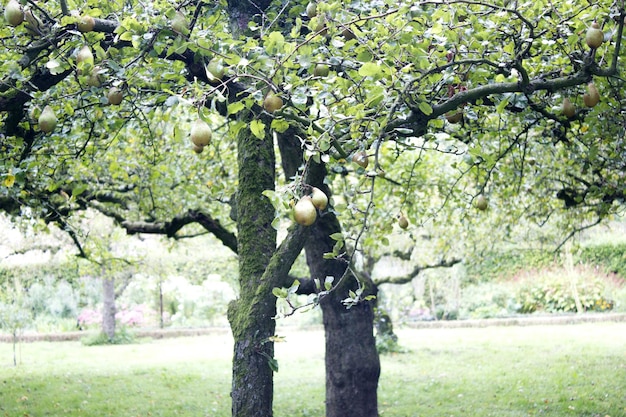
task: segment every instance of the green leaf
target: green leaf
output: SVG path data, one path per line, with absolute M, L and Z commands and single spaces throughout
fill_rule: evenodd
M 274 287 L 272 290 L 272 293 L 275 297 L 280 298 L 287 298 L 288 294 L 287 290 L 283 289 L 285 288 Z
M 250 124 L 250 129 L 254 136 L 258 138 L 259 139 L 263 139 L 265 136 L 265 125 L 262 121 L 257 119 L 258 120 L 253 120 Z
M 78 184 L 80 185 L 76 185 L 72 190 L 72 195 L 74 196 L 78 196 L 80 195 L 87 190 L 88 187 L 87 184 Z
M 505 98 L 499 103 L 496 109 L 496 110 L 498 113 L 502 113 L 507 105 L 509 104 L 509 102 L 508 98 Z
M 284 119 L 274 119 L 271 124 L 271 128 L 279 133 L 284 133 L 289 127 L 289 123 Z
M 269 358 L 268 360 L 268 364 L 272 370 L 272 371 L 277 373 L 279 370 L 279 366 L 278 361 L 274 358 Z
M 119 37 L 120 40 L 125 41 L 131 41 L 133 36 L 133 33 L 130 31 L 125 31 L 127 32 L 123 32 Z
M 245 107 L 244 103 L 240 101 L 236 101 L 238 102 L 233 102 L 228 104 L 227 108 L 229 116 L 230 115 L 235 114 L 244 109 Z
M 274 53 L 278 53 L 283 52 L 284 43 L 284 36 L 279 32 L 274 31 L 270 33 L 267 38 L 265 45 L 267 51 Z
M 366 77 L 368 76 L 375 77 L 381 74 L 381 68 L 377 63 L 371 62 L 365 62 L 361 67 L 358 72 L 360 76 Z
M 324 283 L 324 287 L 327 291 L 331 289 L 332 288 L 332 284 L 334 280 L 334 277 L 332 276 L 327 276 L 325 279 Z
M 333 252 L 335 255 L 339 255 L 341 250 L 342 249 L 344 245 L 344 241 L 342 240 L 337 240 L 333 248 Z
M 431 106 L 425 101 L 421 101 L 418 106 L 420 110 L 421 111 L 427 116 L 431 114 L 432 114 L 433 110 Z
M 329 236 L 332 240 L 338 241 L 342 241 L 344 238 L 342 233 L 338 232 L 339 233 L 334 233 Z
M 52 59 L 46 63 L 46 66 L 50 72 L 50 74 L 55 75 L 62 73 L 64 69 L 60 62 L 55 59 Z

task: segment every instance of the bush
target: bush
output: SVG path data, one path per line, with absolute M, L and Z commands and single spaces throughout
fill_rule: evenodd
M 466 318 L 492 318 L 509 316 L 516 313 L 517 309 L 513 287 L 505 282 L 492 282 L 469 286 L 463 289 L 461 301 L 461 309 L 460 316 Z
M 542 269 L 551 266 L 555 264 L 555 258 L 553 253 L 543 250 L 507 250 L 505 251 L 494 251 L 486 253 L 478 259 L 474 259 L 467 263 L 467 275 L 466 280 L 470 283 L 490 282 L 510 276 L 524 270 L 535 269 Z
M 161 282 L 161 291 L 163 299 L 164 318 L 167 325 L 181 326 L 186 327 L 213 323 L 217 318 L 225 315 L 228 302 L 234 298 L 234 293 L 230 285 L 222 281 L 218 275 L 208 276 L 201 284 L 194 284 L 184 276 L 169 276 Z M 131 306 L 145 303 L 145 310 L 155 311 L 154 322 L 158 322 L 158 315 L 160 298 L 159 289 L 159 277 L 138 274 L 131 282 L 118 302 Z
M 34 320 L 32 324 L 33 329 L 38 332 L 44 333 L 63 332 L 74 331 L 79 330 L 78 324 L 76 318 L 61 318 L 55 317 L 45 314 L 39 314 Z
M 143 326 L 149 323 L 154 323 L 156 313 L 143 304 L 128 307 L 124 306 L 118 308 L 116 315 L 116 319 L 119 324 L 125 327 L 138 327 Z M 77 322 L 81 329 L 95 327 L 99 327 L 102 322 L 102 314 L 100 310 L 84 308 L 78 316 Z
M 603 273 L 596 268 L 580 265 L 574 269 L 571 276 L 565 269 L 546 269 L 533 274 L 526 273 L 516 278 L 521 284 L 516 296 L 520 305 L 519 312 L 524 313 L 531 313 L 539 311 L 552 312 L 577 312 L 579 308 L 576 299 L 576 295 L 583 311 L 607 311 L 613 309 L 615 303 L 606 294 L 617 285 L 621 282 L 609 274 Z
M 68 282 L 63 279 L 58 280 L 53 276 L 49 275 L 33 283 L 28 290 L 28 294 L 26 302 L 35 316 L 42 315 L 47 315 L 57 318 L 70 318 L 76 316 L 78 304 L 78 294 Z
M 581 248 L 578 257 L 583 263 L 599 266 L 608 271 L 617 275 L 622 278 L 626 278 L 626 244 L 613 245 L 605 244 L 603 245 L 595 245 Z
M 552 267 L 562 266 L 561 259 L 552 252 L 544 250 L 515 250 L 507 250 L 493 251 L 482 254 L 480 258 L 467 260 L 467 283 L 473 283 L 488 282 L 508 277 L 523 271 L 536 270 L 541 270 Z M 626 243 L 582 246 L 574 254 L 574 263 L 579 264 L 595 266 L 601 269 L 617 275 L 621 278 L 626 278 Z
M 86 346 L 110 345 L 131 344 L 136 342 L 136 338 L 134 334 L 128 331 L 128 329 L 124 326 L 118 326 L 114 336 L 111 340 L 105 333 L 101 332 L 91 335 L 85 337 L 81 339 L 81 343 Z

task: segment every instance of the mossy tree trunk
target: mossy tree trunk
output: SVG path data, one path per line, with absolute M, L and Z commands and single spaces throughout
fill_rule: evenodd
M 261 141 L 246 131 L 238 136 L 239 184 L 237 194 L 237 215 L 240 294 L 238 299 L 229 304 L 228 317 L 234 339 L 232 382 L 232 417 L 271 417 L 273 394 L 274 345 L 272 339 L 275 333 L 276 299 L 272 292 L 273 288 L 284 282 L 291 266 L 302 249 L 309 229 L 295 225 L 288 230 L 287 237 L 276 247 L 276 231 L 271 224 L 274 218 L 274 209 L 268 198 L 262 195 L 263 191 L 275 189 L 275 155 L 271 134 Z
M 269 364 L 274 357 L 274 348 L 270 338 L 274 335 L 275 327 L 276 301 L 271 291 L 267 292 L 260 291 L 262 277 L 276 248 L 276 232 L 271 225 L 274 215 L 274 209 L 267 198 L 262 195 L 263 190 L 273 190 L 275 178 L 275 157 L 271 135 L 260 141 L 244 130 L 238 137 L 238 158 L 239 172 L 238 177 L 237 212 L 240 297 L 229 306 L 228 316 L 234 339 L 233 372 L 232 377 L 232 417 L 272 416 L 273 372 Z

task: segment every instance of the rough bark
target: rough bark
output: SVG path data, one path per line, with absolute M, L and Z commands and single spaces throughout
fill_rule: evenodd
M 113 278 L 102 278 L 103 282 L 103 299 L 102 322 L 102 332 L 107 335 L 108 339 L 111 340 L 114 338 L 116 325 L 115 320 L 116 311 L 115 300 L 115 282 Z
M 377 389 L 380 372 L 380 363 L 373 332 L 374 324 L 374 301 L 364 301 L 348 309 L 341 301 L 347 297 L 350 290 L 355 291 L 359 285 L 356 279 L 349 274 L 342 280 L 347 268 L 345 261 L 334 259 L 324 259 L 323 255 L 332 251 L 335 241 L 330 238 L 331 234 L 341 232 L 341 226 L 335 215 L 329 212 L 320 218 L 313 227 L 312 234 L 305 245 L 307 261 L 312 276 L 323 282 L 325 277 L 333 276 L 337 287 L 329 295 L 322 298 L 320 304 L 322 310 L 325 335 L 326 401 L 326 417 L 343 417 L 347 415 L 354 417 L 378 417 Z M 313 164 L 309 175 L 311 184 L 321 189 L 330 195 L 330 191 L 323 182 L 326 175 L 325 166 Z M 371 286 L 364 293 L 375 295 L 377 289 Z
M 380 363 L 373 332 L 374 320 L 373 301 L 364 301 L 348 309 L 342 302 L 348 295 L 348 290 L 357 290 L 357 283 L 353 276 L 346 276 L 336 289 L 327 296 L 322 298 L 320 304 L 322 309 L 325 334 L 326 400 L 326 417 L 374 417 L 378 417 L 377 398 L 377 389 L 380 372 Z M 333 242 L 329 235 L 341 231 L 339 223 L 334 215 L 328 214 L 317 222 L 305 247 L 309 268 L 313 277 L 319 278 L 322 282 L 326 276 L 334 276 L 336 282 L 344 275 L 346 264 L 338 260 L 323 260 L 323 253 L 332 252 Z M 376 289 L 370 288 L 370 292 Z
M 347 276 L 335 290 L 321 300 L 325 333 L 326 407 L 326 417 L 378 417 L 377 388 L 380 372 L 380 363 L 373 332 L 374 324 L 373 301 L 363 302 L 349 309 L 341 301 L 348 296 L 349 290 L 356 290 L 358 286 L 353 276 Z M 310 229 L 310 235 L 305 244 L 306 256 L 311 276 L 323 282 L 326 276 L 333 276 L 337 284 L 346 271 L 348 265 L 340 260 L 324 260 L 324 254 L 332 251 L 335 242 L 329 236 L 334 233 L 341 232 L 341 226 L 335 215 L 330 212 L 325 212 Z M 296 175 L 303 159 L 302 150 L 292 129 L 282 134 L 278 142 L 281 154 L 281 164 L 287 179 Z M 330 196 L 330 190 L 324 182 L 326 175 L 325 165 L 311 163 L 307 176 L 308 184 L 319 188 Z M 375 294 L 376 288 L 368 288 L 369 294 Z
M 237 199 L 239 269 L 240 297 L 229 305 L 228 316 L 234 339 L 234 345 L 232 383 L 232 417 L 272 416 L 273 382 L 273 372 L 270 365 L 274 359 L 274 347 L 270 338 L 275 332 L 276 302 L 271 291 L 261 291 L 263 275 L 276 249 L 276 232 L 271 225 L 274 215 L 274 209 L 267 198 L 262 195 L 263 190 L 274 190 L 275 172 L 275 156 L 271 137 L 261 140 L 254 137 L 248 132 L 242 132 L 238 138 L 239 185 Z

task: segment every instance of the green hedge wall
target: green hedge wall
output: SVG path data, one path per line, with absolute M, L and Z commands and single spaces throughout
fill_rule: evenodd
M 525 250 L 521 251 L 511 250 L 488 252 L 467 263 L 467 277 L 468 283 L 488 282 L 499 279 L 510 277 L 523 270 L 533 270 L 562 265 L 562 258 L 553 252 L 544 250 Z M 600 267 L 621 277 L 626 279 L 626 244 L 611 245 L 607 244 L 581 247 L 573 253 L 574 263 L 591 265 Z

